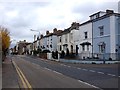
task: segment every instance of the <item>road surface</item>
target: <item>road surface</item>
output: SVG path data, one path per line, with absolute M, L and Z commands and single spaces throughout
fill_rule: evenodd
M 27 56 L 21 55 L 23 56 L 18 55 L 17 56 L 13 56 L 12 59 L 21 70 L 26 78 L 30 84 L 32 88 L 92 88 L 101 89 L 110 88 L 114 88 L 118 89 L 118 86 L 120 75 L 119 71 L 118 73 L 119 65 L 117 64 L 108 64 L 106 65 L 102 64 L 98 65 L 94 64 L 73 64 L 63 63 L 46 60 L 31 56 Z

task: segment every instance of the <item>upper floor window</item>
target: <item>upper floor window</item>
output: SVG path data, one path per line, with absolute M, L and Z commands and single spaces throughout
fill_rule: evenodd
M 60 52 L 62 49 L 61 44 L 60 46 Z
M 73 33 L 70 33 L 71 40 L 73 40 Z
M 60 38 L 60 43 L 61 41 L 61 36 Z
M 85 39 L 89 38 L 88 37 L 88 33 L 86 32 L 84 32 Z
M 67 43 L 67 35 L 65 35 L 65 43 Z
M 82 51 L 85 51 L 85 46 L 83 44 L 82 49 Z
M 99 43 L 98 47 L 99 45 L 99 52 L 101 53 L 105 53 L 106 45 L 104 42 L 100 42 L 102 43 Z
M 100 32 L 100 36 L 104 35 L 104 27 L 102 26 L 99 27 Z
M 99 18 L 99 14 L 100 13 L 96 14 L 96 18 Z
M 89 45 L 87 45 L 87 51 L 89 51 Z

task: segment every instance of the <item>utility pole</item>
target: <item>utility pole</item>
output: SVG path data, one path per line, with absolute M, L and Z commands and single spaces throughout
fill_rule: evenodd
M 38 32 L 39 34 L 39 40 L 38 38 L 39 42 L 39 45 L 38 45 L 40 49 L 40 32 L 41 31 L 37 30 L 30 29 L 30 31 Z M 35 41 L 36 36 L 34 34 L 34 43 Z M 35 49 L 35 44 L 33 45 L 34 47 L 34 51 Z

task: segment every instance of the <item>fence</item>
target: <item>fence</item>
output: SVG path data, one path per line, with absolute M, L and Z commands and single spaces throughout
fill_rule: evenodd
M 120 61 L 120 53 L 79 53 L 77 57 L 76 55 L 77 59 L 91 59 L 94 60 L 92 59 L 99 60 L 116 60 Z

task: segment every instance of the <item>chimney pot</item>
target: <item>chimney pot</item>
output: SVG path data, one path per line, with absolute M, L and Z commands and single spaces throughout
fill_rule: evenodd
M 50 34 L 49 33 L 49 31 L 46 31 L 46 35 Z
M 53 31 L 53 33 L 56 33 L 57 32 L 57 28 L 54 28 Z
M 107 15 L 108 14 L 111 14 L 115 12 L 112 10 L 106 10 Z
M 41 34 L 40 38 L 43 38 L 43 34 Z

